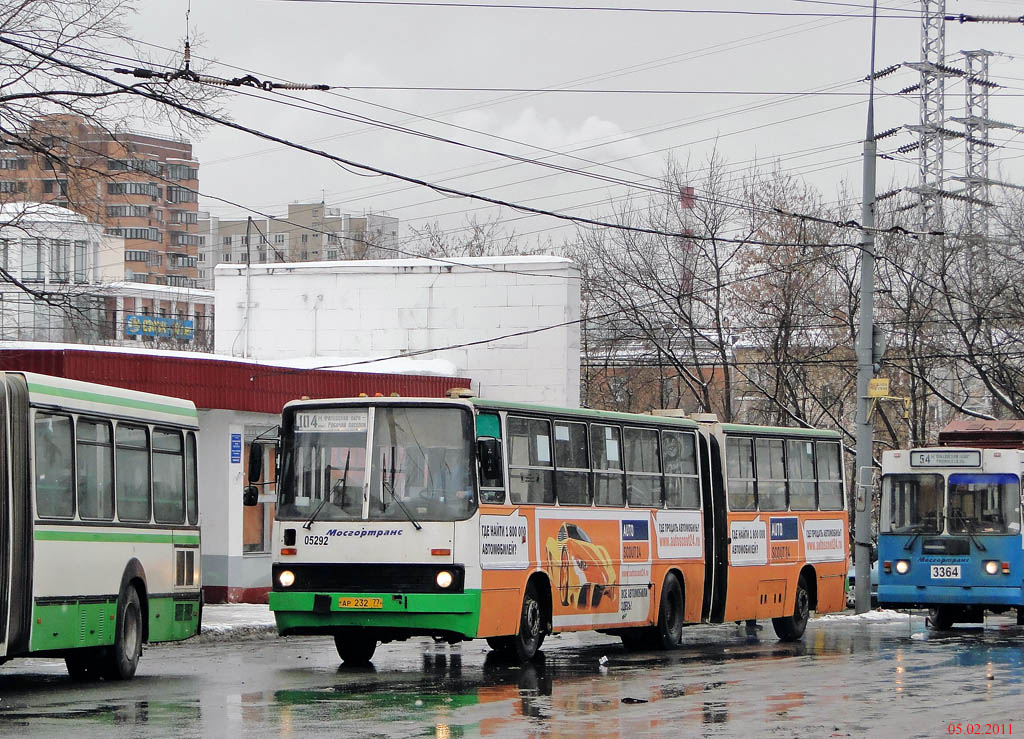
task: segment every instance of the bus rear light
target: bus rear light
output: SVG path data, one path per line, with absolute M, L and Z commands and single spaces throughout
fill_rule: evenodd
M 999 572 L 1000 566 L 1000 562 L 991 560 L 984 562 L 984 569 L 987 574 L 991 575 L 995 575 Z
M 892 570 L 892 562 L 887 560 L 883 562 L 883 570 L 885 574 L 891 574 Z
M 451 556 L 451 549 L 447 548 L 435 548 L 431 550 L 431 556 Z
M 907 560 L 897 560 L 895 564 L 895 569 L 897 573 L 902 575 L 907 573 L 910 568 L 910 562 Z
M 281 549 L 281 555 L 293 555 L 291 556 L 297 555 L 297 548 L 287 547 Z
M 1010 575 L 1010 562 L 1002 562 L 1001 564 L 1002 574 L 1006 575 Z

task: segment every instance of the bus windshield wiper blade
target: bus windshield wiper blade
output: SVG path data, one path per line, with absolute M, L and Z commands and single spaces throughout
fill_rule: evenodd
M 959 518 L 964 530 L 963 533 L 966 533 L 979 551 L 984 552 L 988 550 L 981 541 L 977 539 L 971 529 L 971 525 L 967 518 L 961 515 Z
M 303 524 L 303 528 L 307 530 L 311 529 L 312 524 L 328 501 L 335 493 L 340 485 L 343 498 L 342 505 L 344 505 L 344 500 L 345 488 L 349 466 L 351 451 L 350 449 L 346 457 L 346 462 L 343 475 L 340 481 L 333 486 L 329 492 L 326 492 L 317 507 L 312 513 L 307 521 Z M 325 476 L 329 478 L 332 467 L 328 464 L 325 469 Z
M 910 551 L 916 541 L 921 535 L 922 531 L 915 531 L 912 536 L 907 542 L 904 546 L 904 551 Z
M 386 478 L 385 472 L 387 464 L 387 459 L 386 452 L 382 460 L 382 486 L 384 490 L 388 492 L 391 497 L 398 505 L 410 522 L 412 523 L 416 530 L 421 530 L 422 526 L 414 517 L 405 505 L 394 492 L 394 478 L 395 474 L 394 463 L 394 453 L 393 451 L 391 463 L 391 478 L 390 483 Z

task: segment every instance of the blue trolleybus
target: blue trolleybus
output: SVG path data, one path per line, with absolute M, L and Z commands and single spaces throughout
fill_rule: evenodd
M 932 627 L 943 631 L 956 623 L 982 623 L 985 612 L 1000 613 L 1016 608 L 1017 624 L 1024 624 L 1024 555 L 1022 551 L 1021 474 L 1024 464 L 1024 422 L 971 422 L 979 428 L 972 433 L 970 423 L 940 434 L 939 443 L 954 445 L 884 452 L 882 462 L 882 495 L 878 544 L 880 563 L 878 601 L 883 608 L 929 608 Z

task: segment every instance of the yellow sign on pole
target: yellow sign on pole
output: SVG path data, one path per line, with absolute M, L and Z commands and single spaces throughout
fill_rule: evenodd
M 890 380 L 887 378 L 871 378 L 868 383 L 867 396 L 870 398 L 880 398 L 889 396 L 890 390 Z

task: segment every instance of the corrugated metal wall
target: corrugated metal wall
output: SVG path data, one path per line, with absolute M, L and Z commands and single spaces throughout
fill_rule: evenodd
M 34 372 L 172 396 L 190 400 L 199 408 L 278 413 L 286 402 L 298 398 L 354 397 L 361 393 L 389 395 L 394 392 L 406 397 L 443 397 L 448 388 L 470 388 L 469 378 L 441 377 L 291 369 L 223 360 L 63 349 L 0 349 L 0 370 Z

